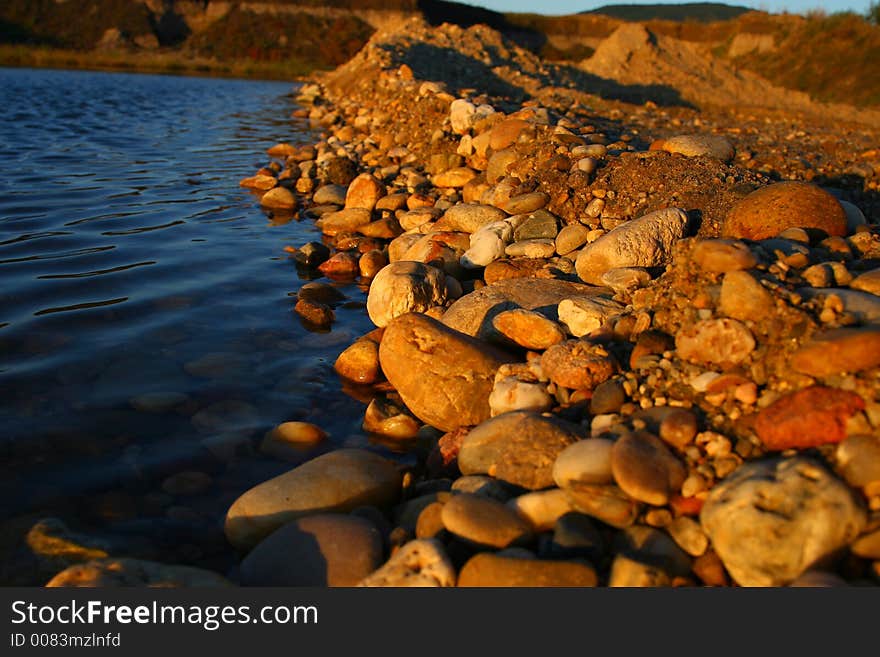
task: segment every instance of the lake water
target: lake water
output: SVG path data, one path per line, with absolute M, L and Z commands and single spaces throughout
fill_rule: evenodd
M 330 333 L 310 333 L 292 312 L 296 292 L 306 279 L 283 250 L 321 237 L 309 220 L 275 220 L 261 210 L 256 197 L 237 184 L 269 161 L 264 150 L 278 141 L 301 143 L 315 140 L 306 122 L 289 117 L 295 105 L 291 83 L 0 68 L 0 518 L 7 548 L 3 583 L 28 577 L 8 572 L 21 556 L 20 539 L 36 519 L 55 516 L 78 532 L 107 538 L 124 553 L 221 568 L 232 561 L 219 532 L 226 508 L 246 488 L 329 448 L 369 444 L 359 429 L 363 407 L 344 393 L 331 367 L 338 352 L 370 327 L 362 308 L 366 296 L 356 282 L 338 285 L 351 301 L 336 310 L 338 321 Z M 258 453 L 264 431 L 285 420 L 311 420 L 330 432 L 332 438 L 317 449 L 285 461 Z M 206 474 L 192 492 L 161 486 L 171 475 L 193 471 Z

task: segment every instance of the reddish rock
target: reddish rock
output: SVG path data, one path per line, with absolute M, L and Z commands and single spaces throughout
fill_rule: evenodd
M 819 229 L 831 236 L 845 236 L 847 232 L 846 212 L 835 197 L 813 184 L 788 181 L 773 184 L 751 193 L 731 208 L 722 226 L 722 236 L 758 240 L 774 237 L 785 229 L 794 227 Z
M 755 423 L 755 429 L 763 444 L 770 450 L 785 450 L 791 448 L 807 448 L 830 443 L 838 443 L 846 437 L 846 423 L 848 418 L 865 407 L 865 403 L 860 396 L 852 392 L 821 386 L 812 386 L 782 397 L 759 413 Z
M 359 275 L 359 259 L 356 255 L 345 252 L 339 252 L 323 263 L 317 268 L 323 273 L 329 277 L 347 277 Z
M 545 375 L 553 382 L 566 388 L 590 390 L 612 376 L 617 370 L 617 364 L 614 358 L 603 346 L 584 340 L 569 340 L 551 347 L 541 356 L 541 367 Z
M 320 327 L 329 327 L 335 319 L 334 311 L 330 307 L 325 304 L 304 299 L 300 299 L 295 306 L 294 311 L 308 324 Z

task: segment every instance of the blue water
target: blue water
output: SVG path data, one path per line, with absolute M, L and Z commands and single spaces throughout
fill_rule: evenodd
M 291 418 L 316 422 L 332 433 L 328 447 L 367 441 L 358 432 L 361 407 L 343 393 L 331 367 L 336 354 L 369 326 L 360 307 L 364 292 L 355 284 L 339 285 L 353 303 L 336 310 L 339 321 L 331 333 L 309 333 L 292 312 L 296 292 L 307 279 L 283 250 L 321 237 L 309 220 L 272 217 L 261 210 L 255 196 L 237 184 L 269 161 L 264 150 L 278 141 L 304 143 L 316 139 L 305 121 L 292 118 L 294 85 L 276 82 L 0 68 L 0 520 L 31 514 L 59 516 L 67 522 L 110 531 L 114 522 L 193 516 L 220 523 L 226 505 L 246 487 L 292 465 L 259 454 L 259 439 L 268 428 Z M 188 498 L 167 494 L 160 486 L 167 476 L 191 469 L 210 474 L 213 483 L 203 494 Z M 168 393 L 176 403 L 158 410 L 138 402 L 146 393 Z

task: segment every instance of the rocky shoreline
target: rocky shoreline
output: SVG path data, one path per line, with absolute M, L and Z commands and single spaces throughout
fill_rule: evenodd
M 225 536 L 241 557 L 240 568 L 228 577 L 197 569 L 115 559 L 79 563 L 59 573 L 48 585 L 457 586 L 797 586 L 877 585 L 880 580 L 880 213 L 874 168 L 877 131 L 865 125 L 832 126 L 807 117 L 749 108 L 703 109 L 627 103 L 588 93 L 565 71 L 547 66 L 486 28 L 413 26 L 399 33 L 377 35 L 352 61 L 301 89 L 302 114 L 326 131 L 322 142 L 301 147 L 283 143 L 269 150 L 271 163 L 240 184 L 258 191 L 266 210 L 312 218 L 325 239 L 290 248 L 293 261 L 330 279 L 303 285 L 294 311 L 318 331 L 332 328 L 340 296 L 332 281 L 364 281 L 367 313 L 376 327 L 340 353 L 334 368 L 365 412 L 363 431 L 418 455 L 415 466 L 399 464 L 365 448 L 334 450 L 244 492 L 226 513 Z M 263 451 L 313 444 L 326 436 L 319 426 L 289 422 L 268 433 Z

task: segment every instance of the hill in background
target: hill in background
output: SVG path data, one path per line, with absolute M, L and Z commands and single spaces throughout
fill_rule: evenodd
M 880 107 L 880 27 L 854 14 L 773 15 L 718 3 L 691 3 L 679 5 L 610 5 L 586 12 L 562 17 L 520 13 L 503 13 L 445 0 L 264 0 L 256 2 L 189 0 L 5 0 L 0 3 L 0 45 L 0 62 L 19 65 L 114 66 L 145 69 L 156 58 L 169 58 L 184 69 L 267 74 L 288 78 L 318 69 L 330 69 L 351 58 L 377 30 L 393 30 L 409 18 L 419 17 L 434 26 L 449 22 L 464 27 L 483 23 L 548 61 L 576 64 L 586 61 L 622 23 L 640 21 L 651 33 L 693 44 L 705 57 L 717 59 L 726 66 L 760 75 L 779 86 L 807 93 L 821 101 Z M 230 62 L 244 63 L 245 68 L 223 69 Z
M 702 22 L 722 21 L 736 18 L 753 10 L 747 7 L 731 5 L 720 3 L 680 3 L 682 4 L 607 5 L 580 13 L 585 14 L 599 14 L 632 22 L 642 22 L 652 20 L 662 20 L 681 21 L 692 20 Z

